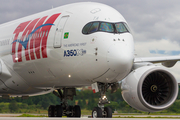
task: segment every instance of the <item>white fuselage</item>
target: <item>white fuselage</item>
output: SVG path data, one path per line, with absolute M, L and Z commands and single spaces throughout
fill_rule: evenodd
M 56 8 L 43 12 L 0 25 L 0 42 L 1 70 L 2 74 L 0 76 L 0 94 L 23 95 L 27 95 L 50 90 L 51 89 L 62 87 L 77 87 L 89 85 L 95 82 L 111 83 L 119 81 L 125 78 L 131 70 L 133 64 L 134 54 L 134 41 L 131 33 L 129 32 L 118 34 L 98 31 L 91 34 L 83 34 L 82 29 L 87 23 L 95 21 L 100 21 L 112 23 L 122 22 L 127 23 L 121 14 L 114 9 L 108 6 L 102 4 L 89 2 L 85 3 L 80 3 L 72 4 Z M 35 29 L 41 25 L 41 27 L 36 30 Z M 20 41 L 25 41 L 20 43 Z

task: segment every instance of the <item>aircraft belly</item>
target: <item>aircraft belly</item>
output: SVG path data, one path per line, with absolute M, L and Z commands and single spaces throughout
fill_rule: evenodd
M 12 89 L 5 85 L 3 81 L 0 80 L 0 95 L 7 94 L 11 94 L 9 93 L 14 94 L 21 93 L 19 91 Z

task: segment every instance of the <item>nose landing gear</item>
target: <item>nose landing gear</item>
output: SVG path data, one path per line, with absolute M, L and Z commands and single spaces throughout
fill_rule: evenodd
M 110 86 L 112 86 L 111 84 L 105 83 L 98 83 L 99 92 L 100 92 L 101 96 L 99 99 L 98 107 L 95 107 L 92 112 L 92 117 L 95 118 L 112 118 L 112 109 L 109 107 L 104 107 L 105 104 L 109 104 L 111 102 L 109 101 L 108 100 L 105 94 L 105 93 Z

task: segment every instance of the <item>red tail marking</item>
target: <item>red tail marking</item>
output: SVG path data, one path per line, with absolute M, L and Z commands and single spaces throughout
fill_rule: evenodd
M 25 40 L 32 31 L 35 25 L 39 19 L 40 18 L 33 20 L 27 27 L 23 33 L 22 36 L 22 40 L 21 38 L 22 42 L 25 37 Z M 23 45 L 19 44 L 18 49 L 18 62 L 22 62 L 22 46 Z M 26 47 L 25 54 L 26 60 L 30 60 L 29 56 L 28 45 L 28 43 Z
M 15 34 L 14 40 L 13 41 L 17 40 L 18 38 L 19 33 L 22 32 L 29 23 L 31 21 L 27 21 L 27 22 L 20 23 L 13 33 L 14 34 Z M 15 41 L 12 45 L 12 56 L 13 62 L 17 62 L 18 61 L 14 58 L 16 58 L 16 53 L 15 55 L 16 51 L 16 47 L 15 49 L 16 45 L 16 43 Z
M 35 51 L 37 59 L 40 59 L 40 47 L 41 39 L 42 38 L 38 37 L 34 39 L 32 39 L 30 43 L 31 43 L 30 46 L 31 51 L 34 45 L 35 47 Z M 41 18 L 37 24 L 35 28 L 36 28 L 43 24 L 43 23 L 47 17 L 46 15 L 45 17 Z M 41 30 L 39 28 L 34 34 L 34 35 L 38 34 Z M 32 60 L 32 55 L 31 58 Z M 42 30 L 42 32 L 43 32 L 43 31 Z
M 41 46 L 42 56 L 43 58 L 47 58 L 47 51 L 46 46 L 47 48 L 46 44 L 47 46 L 47 38 L 49 34 L 49 32 L 52 26 L 46 26 L 42 28 L 41 31 L 45 31 L 45 35 L 43 36 Z M 55 14 L 50 17 L 46 22 L 45 24 L 50 23 L 51 24 L 55 23 L 54 22 L 60 14 L 60 13 L 56 14 Z

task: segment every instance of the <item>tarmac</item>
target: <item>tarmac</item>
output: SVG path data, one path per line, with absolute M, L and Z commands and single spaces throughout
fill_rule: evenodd
M 58 119 L 67 120 L 88 120 L 93 119 L 102 120 L 106 119 L 117 120 L 169 120 L 180 119 L 180 115 L 113 115 L 113 117 L 119 117 L 117 116 L 124 117 L 126 118 L 90 118 L 90 116 L 86 115 L 87 116 L 83 116 L 80 118 L 60 118 L 50 117 L 52 118 L 46 117 L 17 117 L 23 114 L 0 114 L 0 120 L 60 120 Z M 129 117 L 134 117 L 132 118 L 127 118 Z M 37 114 L 32 114 L 35 115 L 39 115 Z M 167 117 L 169 118 L 164 118 Z M 145 117 L 147 118 L 144 118 Z
M 45 117 L 41 118 L 37 118 L 31 117 L 33 118 L 23 117 L 0 117 L 0 120 L 60 120 L 58 119 L 65 120 L 91 120 L 89 119 L 97 120 L 95 119 L 100 120 L 104 120 L 105 119 L 110 120 L 108 119 L 115 120 L 176 120 L 172 118 L 173 119 L 162 119 L 156 118 L 158 119 L 148 118 L 49 118 Z

